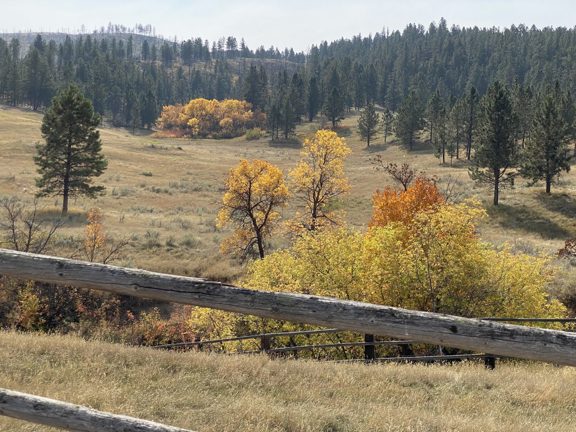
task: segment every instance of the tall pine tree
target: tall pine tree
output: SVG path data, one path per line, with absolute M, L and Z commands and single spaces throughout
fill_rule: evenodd
M 570 158 L 567 147 L 570 131 L 569 126 L 562 115 L 561 108 L 562 101 L 555 97 L 554 93 L 549 92 L 544 98 L 534 118 L 529 139 L 527 140 L 522 159 L 521 174 L 530 180 L 532 184 L 541 180 L 545 181 L 546 193 L 550 194 L 552 184 L 562 171 L 568 172 L 570 168 Z
M 500 82 L 496 81 L 489 89 L 482 102 L 482 110 L 478 133 L 478 142 L 475 157 L 475 166 L 470 169 L 470 175 L 472 179 L 480 183 L 490 184 L 493 189 L 493 204 L 498 206 L 500 188 L 505 184 L 512 181 L 514 175 L 511 171 L 517 161 L 517 150 L 515 140 L 516 123 L 509 92 Z
M 35 181 L 39 189 L 38 196 L 63 196 L 62 214 L 67 214 L 69 198 L 80 195 L 84 195 L 93 198 L 104 190 L 104 186 L 96 186 L 92 184 L 92 178 L 100 176 L 107 167 L 107 162 L 101 152 L 101 143 L 99 133 L 96 128 L 100 123 L 100 116 L 95 113 L 91 103 L 82 94 L 76 86 L 69 86 L 58 94 L 53 100 L 43 119 L 41 131 L 46 143 L 37 145 L 37 154 L 34 159 L 41 177 Z

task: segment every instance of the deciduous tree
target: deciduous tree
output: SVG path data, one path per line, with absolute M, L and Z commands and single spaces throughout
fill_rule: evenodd
M 247 256 L 255 246 L 260 258 L 265 258 L 265 241 L 270 235 L 280 215 L 278 209 L 286 204 L 289 194 L 281 169 L 266 161 L 260 160 L 242 160 L 237 166 L 230 171 L 226 184 L 227 190 L 223 198 L 223 205 L 217 216 L 217 223 L 220 228 L 230 224 L 235 227 L 234 234 L 222 244 L 222 250 L 226 252 L 241 251 L 242 255 Z
M 336 198 L 349 190 L 349 185 L 344 173 L 344 161 L 351 152 L 345 141 L 332 131 L 326 130 L 319 130 L 312 139 L 305 139 L 300 161 L 296 167 L 289 173 L 294 183 L 295 193 L 301 202 L 302 213 L 298 215 L 297 226 L 312 231 L 327 225 L 337 223 L 334 214 L 329 208 Z

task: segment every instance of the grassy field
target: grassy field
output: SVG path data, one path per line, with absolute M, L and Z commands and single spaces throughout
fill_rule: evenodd
M 488 371 L 479 363 L 445 366 L 379 365 L 371 366 L 268 359 L 264 356 L 247 357 L 187 353 L 181 354 L 84 341 L 79 338 L 0 332 L 0 386 L 11 389 L 86 405 L 97 409 L 139 417 L 200 431 L 310 431 L 333 432 L 356 431 L 509 431 L 573 431 L 576 423 L 576 369 L 529 363 L 499 363 L 495 371 Z M 14 432 L 55 430 L 0 417 L 0 430 Z
M 195 353 L 179 354 L 116 346 L 68 337 L 25 335 L 0 332 L 0 386 L 87 405 L 99 409 L 141 417 L 203 431 L 450 431 L 571 431 L 576 421 L 576 393 L 572 390 L 576 377 L 575 369 L 523 363 L 502 363 L 492 373 L 476 363 L 451 366 L 344 365 L 297 361 L 271 361 L 265 357 L 218 357 Z M 53 247 L 54 254 L 64 251 L 72 238 L 81 239 L 89 207 L 102 208 L 107 231 L 115 238 L 132 238 L 131 244 L 119 264 L 166 272 L 231 281 L 241 273 L 242 265 L 221 256 L 217 248 L 227 232 L 217 231 L 214 222 L 220 203 L 228 170 L 243 158 L 263 158 L 280 166 L 286 174 L 299 160 L 299 146 L 270 144 L 267 140 L 247 141 L 242 138 L 221 140 L 160 139 L 143 132 L 134 134 L 122 129 L 103 127 L 101 133 L 109 168 L 99 181 L 107 187 L 107 194 L 95 200 L 80 199 L 71 202 L 71 211 Z M 496 210 L 489 205 L 491 191 L 474 187 L 469 179 L 465 162 L 443 167 L 424 144 L 409 154 L 397 145 L 380 146 L 381 138 L 368 150 L 355 133 L 356 116 L 345 119 L 343 133 L 352 150 L 346 169 L 353 191 L 339 203 L 352 227 L 363 228 L 370 218 L 372 193 L 391 183 L 383 173 L 375 171 L 369 158 L 379 155 L 387 162 L 406 162 L 442 180 L 451 175 L 463 196 L 476 196 L 486 204 L 490 218 L 479 228 L 483 239 L 499 244 L 507 241 L 514 249 L 532 253 L 555 253 L 568 237 L 576 237 L 576 173 L 567 174 L 551 196 L 543 195 L 541 187 L 529 188 L 522 182 L 502 194 L 502 204 Z M 0 107 L 0 196 L 16 196 L 31 201 L 35 192 L 34 144 L 40 140 L 41 114 Z M 50 429 L 0 418 L 0 431 L 42 431 Z M 559 290 L 576 283 L 576 270 L 566 264 L 556 284 Z M 60 199 L 54 198 L 40 201 L 46 215 L 58 218 Z M 303 123 L 296 132 L 300 141 L 313 133 L 320 125 Z M 274 239 L 274 246 L 286 244 L 281 235 Z M 289 207 L 284 212 L 288 218 L 295 208 Z
M 222 257 L 217 249 L 226 232 L 217 231 L 214 221 L 221 199 L 228 170 L 243 158 L 262 158 L 277 164 L 287 173 L 298 161 L 300 149 L 295 145 L 271 145 L 267 139 L 247 141 L 242 138 L 226 140 L 161 139 L 142 132 L 135 135 L 123 129 L 103 127 L 101 131 L 104 152 L 109 161 L 109 168 L 99 181 L 107 187 L 107 194 L 95 200 L 81 198 L 71 202 L 71 212 L 64 227 L 60 232 L 60 244 L 67 244 L 67 237 L 81 237 L 87 209 L 96 206 L 103 210 L 108 233 L 117 238 L 131 237 L 133 241 L 121 264 L 159 271 L 231 280 L 242 271 L 239 265 Z M 563 178 L 551 197 L 542 194 L 542 187 L 528 188 L 520 181 L 514 190 L 503 191 L 501 206 L 496 210 L 489 205 L 490 191 L 474 187 L 468 177 L 466 163 L 457 161 L 453 167 L 440 165 L 430 149 L 423 145 L 410 154 L 396 145 L 382 146 L 382 137 L 368 150 L 355 131 L 356 117 L 351 115 L 342 125 L 349 128 L 346 139 L 352 150 L 346 169 L 353 191 L 340 202 L 350 224 L 362 228 L 370 218 L 372 193 L 390 183 L 386 175 L 375 170 L 369 158 L 379 155 L 386 161 L 407 162 L 431 175 L 444 179 L 451 176 L 464 196 L 476 196 L 485 201 L 491 217 L 481 229 L 482 238 L 496 243 L 509 242 L 520 250 L 554 252 L 562 246 L 565 238 L 576 237 L 576 178 L 574 170 Z M 14 195 L 32 200 L 35 192 L 34 179 L 37 175 L 32 158 L 35 152 L 34 144 L 41 140 L 40 132 L 41 114 L 0 107 L 0 196 Z M 59 214 L 59 198 L 43 199 L 41 205 L 55 217 Z M 307 123 L 298 127 L 297 134 L 300 141 L 312 134 L 320 125 Z M 279 235 L 274 241 L 276 246 L 284 244 Z M 294 208 L 287 208 L 284 212 L 288 217 Z

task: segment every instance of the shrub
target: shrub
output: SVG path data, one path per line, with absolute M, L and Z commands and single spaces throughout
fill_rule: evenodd
M 253 128 L 248 130 L 247 131 L 245 135 L 245 139 L 249 141 L 252 140 L 257 140 L 263 137 L 263 133 L 262 129 L 258 128 Z

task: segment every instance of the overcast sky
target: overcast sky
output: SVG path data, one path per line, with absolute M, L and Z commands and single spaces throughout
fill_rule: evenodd
M 89 0 L 0 0 L 0 32 L 27 31 L 78 31 L 83 23 L 89 31 L 111 23 L 132 26 L 137 23 L 155 26 L 156 33 L 171 38 L 175 36 L 180 40 L 195 37 L 212 40 L 230 35 L 245 39 L 248 46 L 253 49 L 260 45 L 293 48 L 306 51 L 310 45 L 359 34 L 366 35 L 388 29 L 403 29 L 409 22 L 427 25 L 444 17 L 450 25 L 489 27 L 507 27 L 513 24 L 576 27 L 576 13 L 575 0 L 348 0 L 236 0 Z

